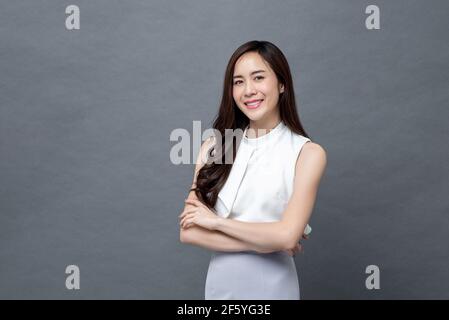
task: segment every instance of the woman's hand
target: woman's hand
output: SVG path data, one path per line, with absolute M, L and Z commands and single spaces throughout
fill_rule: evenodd
M 182 228 L 188 228 L 194 225 L 200 226 L 209 230 L 215 230 L 220 217 L 206 206 L 201 201 L 193 199 L 186 199 L 185 202 L 186 204 L 190 204 L 194 206 L 194 208 L 190 208 L 183 211 L 179 218 L 181 219 L 180 224 Z
M 289 256 L 295 256 L 297 252 L 303 253 L 304 251 L 303 245 L 302 245 L 300 241 L 295 247 L 290 249 L 284 250 Z M 304 234 L 303 233 L 302 238 L 307 240 L 309 237 L 309 236 Z
M 294 256 L 297 254 L 295 253 L 301 252 L 302 254 L 303 250 L 303 247 L 301 243 L 299 242 L 294 248 L 290 249 L 284 250 L 289 256 Z

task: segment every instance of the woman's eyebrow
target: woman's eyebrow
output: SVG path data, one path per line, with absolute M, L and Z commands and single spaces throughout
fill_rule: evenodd
M 253 74 L 265 72 L 265 70 L 258 70 L 251 72 L 250 76 L 251 75 L 253 75 Z M 242 78 L 244 77 L 240 75 L 236 75 L 232 77 L 234 78 L 232 79 L 238 78 Z

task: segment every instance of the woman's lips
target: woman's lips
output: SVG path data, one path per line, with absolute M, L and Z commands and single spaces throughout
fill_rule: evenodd
M 259 107 L 263 101 L 263 100 L 264 99 L 260 100 L 259 101 L 254 103 L 248 104 L 245 103 L 245 106 L 249 109 L 255 109 Z

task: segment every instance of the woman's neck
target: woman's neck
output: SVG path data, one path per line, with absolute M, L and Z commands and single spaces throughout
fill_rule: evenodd
M 269 119 L 263 119 L 256 121 L 254 121 L 250 120 L 249 127 L 247 133 L 247 137 L 250 138 L 257 138 L 262 136 L 268 133 L 274 128 L 281 122 L 280 116 L 278 115 L 277 117 L 273 117 Z

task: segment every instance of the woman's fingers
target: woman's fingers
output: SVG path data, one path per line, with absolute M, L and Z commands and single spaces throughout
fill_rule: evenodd
M 182 228 L 187 228 L 191 226 L 193 224 L 192 219 L 188 219 L 184 221 L 182 225 Z
M 303 253 L 301 252 L 303 252 L 303 247 L 301 243 L 299 241 L 296 246 L 294 247 L 296 248 L 290 249 L 293 251 L 293 255 L 294 255 L 299 252 Z
M 290 256 L 295 256 L 298 251 L 299 253 L 302 249 L 302 247 L 301 243 L 298 243 L 294 248 L 285 250 Z
M 190 213 L 188 214 L 184 217 L 182 219 L 180 223 L 181 225 L 185 225 L 185 222 L 192 217 L 193 213 Z
M 294 248 L 290 249 L 284 250 L 285 251 L 291 256 L 295 256 L 296 254 L 296 253 L 300 252 L 302 253 L 304 251 L 303 246 L 299 241 Z
M 182 226 L 183 228 L 187 228 L 192 225 L 192 218 L 188 218 L 190 219 L 186 219 L 183 224 Z
M 196 212 L 197 208 L 189 208 L 191 209 L 187 209 L 182 212 L 180 216 L 179 214 L 179 218 L 182 219 L 186 215 L 190 213 Z
M 293 255 L 294 255 L 299 251 L 298 248 L 299 247 L 295 247 L 293 250 Z
M 180 225 L 184 228 L 187 222 L 192 220 L 194 217 L 194 213 L 189 213 L 183 217 L 180 222 Z

